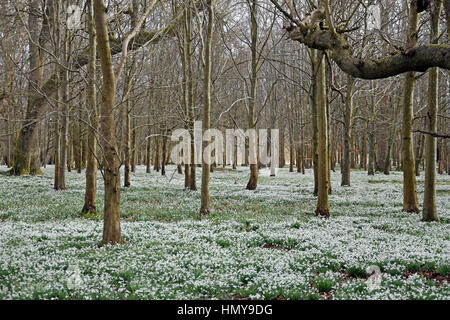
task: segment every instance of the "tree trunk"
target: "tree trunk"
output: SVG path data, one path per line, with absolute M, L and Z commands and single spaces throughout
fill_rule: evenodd
M 352 133 L 353 94 L 354 81 L 353 76 L 347 75 L 347 86 L 345 111 L 344 120 L 344 134 L 343 155 L 343 159 L 341 167 L 341 174 L 342 172 L 341 181 L 341 186 L 350 186 L 350 173 L 351 169 L 350 156 L 351 148 L 350 144 Z
M 183 104 L 186 123 L 186 129 L 190 131 L 191 138 L 190 152 L 194 151 L 193 145 L 194 147 L 193 135 L 191 135 L 191 131 L 193 130 L 193 123 L 194 119 L 191 118 L 191 98 L 190 85 L 189 87 L 190 80 L 189 76 L 191 75 L 188 70 L 190 67 L 189 60 L 192 54 L 191 47 L 191 29 L 192 19 L 190 2 L 185 2 L 183 20 L 183 32 L 182 37 L 178 36 L 180 55 L 181 55 L 182 67 L 183 82 L 182 86 L 183 90 Z M 191 166 L 195 166 L 194 160 L 189 163 L 185 163 L 184 184 L 185 189 L 190 189 L 191 185 Z
M 368 175 L 375 175 L 376 157 L 376 124 L 375 126 L 376 118 L 375 94 L 373 91 L 371 98 L 371 118 L 368 125 L 369 125 L 368 142 L 369 152 L 368 171 Z M 372 89 L 374 89 L 373 82 L 372 80 L 371 85 L 372 83 Z
M 187 112 L 189 124 L 189 130 L 191 137 L 191 157 L 190 172 L 189 189 L 193 191 L 197 190 L 196 179 L 195 147 L 194 134 L 195 113 L 194 106 L 194 93 L 193 70 L 193 64 L 192 57 L 193 53 L 192 46 L 193 48 L 192 29 L 192 12 L 190 9 L 191 0 L 189 0 L 188 4 L 188 9 L 186 15 L 186 30 L 185 35 L 187 43 L 186 47 L 187 51 L 186 61 L 187 65 L 186 72 L 187 70 L 187 81 L 188 99 Z
M 385 175 L 389 175 L 390 174 L 391 166 L 391 162 L 392 148 L 396 134 L 397 122 L 397 105 L 396 103 L 396 107 L 394 110 L 394 116 L 393 123 L 390 129 L 389 136 L 386 153 L 385 157 L 384 170 L 383 170 Z
M 136 119 L 137 118 L 133 117 L 131 133 L 131 172 L 134 173 L 136 172 L 137 152 L 136 141 L 137 137 L 136 128 Z
M 57 190 L 66 190 L 66 168 L 70 171 L 72 167 L 68 164 L 70 156 L 69 129 L 70 122 L 69 119 L 69 77 L 68 70 L 61 67 L 59 71 L 60 73 L 60 79 L 62 79 L 62 84 L 59 88 L 60 92 L 59 94 L 62 98 L 62 121 L 61 136 L 60 159 L 60 165 L 58 171 L 59 176 L 58 181 L 59 184 Z M 67 40 L 67 30 L 65 36 L 63 40 L 64 42 L 63 47 L 66 53 L 63 53 L 65 63 L 69 63 L 69 59 L 67 54 L 70 46 Z
M 114 115 L 116 84 L 114 74 L 109 40 L 105 6 L 103 0 L 94 0 L 94 10 L 97 38 L 97 42 L 103 77 L 102 102 L 100 116 L 100 129 L 103 136 L 104 164 L 104 182 L 105 186 L 104 211 L 104 223 L 102 244 L 112 244 L 123 243 L 124 241 L 121 235 L 120 222 L 120 166 L 115 135 L 115 124 Z
M 408 72 L 405 76 L 403 103 L 403 115 L 402 138 L 402 164 L 404 181 L 403 188 L 403 211 L 410 212 L 419 212 L 416 188 L 416 179 L 415 174 L 412 133 L 413 125 L 413 100 L 415 81 L 415 72 Z M 407 34 L 407 43 L 410 48 L 417 44 L 418 14 L 416 10 L 417 5 L 416 1 L 411 1 L 411 5 L 409 9 L 409 20 Z
M 161 167 L 160 152 L 160 145 L 161 145 L 160 141 L 160 137 L 158 136 L 156 137 L 155 138 L 155 145 L 156 143 L 155 151 L 154 168 L 154 169 L 156 172 L 160 172 Z
M 436 206 L 436 138 L 430 135 L 425 135 L 425 142 L 426 155 L 425 162 L 425 180 L 424 193 L 423 214 L 422 221 L 438 221 Z M 436 132 L 437 128 L 438 98 L 438 68 L 430 68 L 428 72 L 428 109 L 426 121 L 427 123 L 427 131 L 432 132 Z M 431 37 L 432 43 L 437 43 L 437 39 L 439 35 L 439 18 L 442 6 L 442 1 L 439 0 L 435 0 L 432 14 L 431 15 L 431 28 L 432 32 Z
M 86 173 L 86 178 L 85 201 L 82 209 L 82 213 L 96 213 L 96 207 L 97 173 L 97 162 L 96 155 L 97 144 L 96 140 L 97 136 L 96 131 L 98 127 L 98 122 L 96 92 L 96 38 L 93 3 L 93 0 L 89 0 L 87 4 L 88 8 L 89 30 L 89 40 L 90 44 L 89 49 L 89 54 L 88 73 L 87 102 L 91 112 L 89 117 L 88 140 L 87 162 Z
M 255 129 L 255 118 L 254 114 L 257 95 L 257 80 L 258 64 L 257 49 L 258 31 L 257 18 L 258 0 L 252 0 L 251 5 L 251 67 L 250 84 L 251 88 L 250 97 L 248 105 L 249 108 L 248 113 L 248 127 L 250 130 Z M 250 163 L 250 177 L 248 183 L 246 187 L 247 190 L 254 190 L 257 188 L 258 176 L 258 164 Z M 249 138 L 249 152 L 256 153 L 255 147 L 256 141 L 250 141 L 251 138 L 257 138 L 250 135 Z M 250 153 L 248 158 L 252 158 L 250 155 Z M 253 154 L 254 160 L 256 158 Z
M 204 95 L 203 118 L 203 133 L 210 128 L 211 91 L 211 71 L 212 65 L 211 61 L 212 57 L 211 50 L 212 52 L 212 42 L 214 23 L 214 0 L 209 0 L 207 5 L 208 9 L 208 22 L 206 35 L 206 39 L 204 45 Z M 201 196 L 201 202 L 200 215 L 206 215 L 210 213 L 210 194 L 209 190 L 210 170 L 210 154 L 204 154 L 202 162 L 202 173 Z
M 289 172 L 294 172 L 295 153 L 295 149 L 294 142 L 293 133 L 292 124 L 290 124 L 289 139 Z
M 161 175 L 164 176 L 166 175 L 166 160 L 167 144 L 167 133 L 166 128 L 163 133 L 162 139 L 162 143 L 161 162 Z
M 150 131 L 148 134 L 146 148 L 146 173 L 151 173 L 151 144 Z
M 420 175 L 420 166 L 422 161 L 424 149 L 424 139 L 425 139 L 424 135 L 419 135 L 417 144 L 416 148 L 415 167 L 415 171 L 416 177 L 419 177 Z
M 60 118 L 57 114 L 55 121 L 55 126 L 54 130 L 55 134 L 54 143 L 54 154 L 55 162 L 54 183 L 54 189 L 58 191 L 59 183 L 59 172 L 58 172 L 60 164 L 60 141 L 61 143 L 60 134 L 60 121 L 59 123 Z M 57 97 L 57 101 L 61 100 L 60 99 L 58 95 Z
M 328 161 L 329 157 L 327 148 L 328 148 L 327 110 L 326 97 L 326 86 L 325 63 L 325 56 L 321 51 L 318 55 L 317 91 L 316 93 L 317 103 L 318 142 L 318 199 L 315 213 L 326 217 L 330 216 L 328 203 L 329 183 L 328 179 L 330 174 L 328 174 L 329 168 Z
M 124 187 L 130 187 L 131 183 L 130 182 L 130 168 L 131 146 L 131 114 L 129 102 L 128 98 L 126 104 L 123 110 L 123 114 L 125 121 L 125 132 L 124 155 Z M 124 94 L 125 96 L 128 91 L 128 87 L 129 86 L 125 85 Z M 124 83 L 130 83 L 127 79 Z
M 317 98 L 318 74 L 318 55 L 317 50 L 311 49 L 311 53 L 310 55 L 311 59 L 312 79 L 311 90 L 311 104 L 312 126 L 312 157 L 314 176 L 314 190 L 313 192 L 314 196 L 318 196 L 318 190 L 319 186 L 318 181 L 318 134 L 318 118 L 317 120 L 318 112 Z
M 30 72 L 28 88 L 28 103 L 25 117 L 26 121 L 20 131 L 18 140 L 16 144 L 14 165 L 11 172 L 15 175 L 40 174 L 40 165 L 38 157 L 39 151 L 38 135 L 39 123 L 43 110 L 41 106 L 46 103 L 45 97 L 40 94 L 43 77 L 43 53 L 40 48 L 45 46 L 44 28 L 49 27 L 46 18 L 41 29 L 39 22 L 40 10 L 39 5 L 40 1 L 36 0 L 29 0 L 29 14 L 28 19 L 29 41 L 28 45 L 29 51 L 29 62 Z M 53 80 L 45 85 L 53 88 L 49 89 L 53 92 L 56 83 L 54 78 Z M 47 92 L 43 87 L 42 91 Z
M 82 153 L 81 142 L 81 114 L 79 109 L 78 113 L 78 117 L 79 117 L 74 123 L 74 134 L 75 132 L 74 139 L 74 151 L 75 163 L 77 171 L 77 173 L 81 173 L 82 165 L 82 158 L 81 151 Z

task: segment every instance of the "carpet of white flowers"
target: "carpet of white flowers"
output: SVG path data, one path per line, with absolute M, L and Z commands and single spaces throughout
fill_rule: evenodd
M 331 219 L 314 217 L 315 202 L 312 171 L 308 169 L 305 175 L 281 168 L 276 177 L 270 177 L 267 169 L 261 169 L 257 191 L 247 191 L 248 168 L 219 170 L 211 174 L 212 213 L 199 221 L 200 193 L 183 190 L 183 176 L 174 172 L 175 167 L 169 166 L 166 177 L 154 172 L 146 175 L 144 167 L 138 167 L 136 173 L 132 174 L 130 188 L 122 188 L 121 207 L 122 218 L 121 226 L 126 245 L 99 247 L 102 231 L 103 184 L 99 175 L 97 204 L 100 214 L 87 216 L 80 215 L 84 197 L 85 174 L 69 173 L 67 191 L 53 191 L 53 167 L 46 167 L 42 176 L 28 177 L 7 176 L 7 167 L 0 167 L 0 299 L 348 299 L 450 299 L 450 175 L 437 175 L 437 206 L 440 222 L 430 223 L 421 222 L 421 214 L 402 213 L 402 172 L 392 172 L 389 176 L 379 173 L 371 177 L 361 170 L 352 172 L 352 187 L 340 187 L 340 171 L 332 172 Z M 423 174 L 417 181 L 420 206 L 423 200 Z M 377 266 L 382 274 L 369 277 L 366 268 Z M 199 188 L 201 169 L 197 173 Z

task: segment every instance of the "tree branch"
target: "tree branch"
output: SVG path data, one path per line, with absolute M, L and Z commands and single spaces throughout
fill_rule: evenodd
M 414 47 L 390 56 L 383 57 L 378 59 L 367 59 L 358 58 L 354 56 L 350 45 L 340 33 L 340 29 L 334 32 L 327 26 L 323 27 L 316 23 L 319 19 L 325 20 L 325 11 L 323 7 L 315 10 L 302 21 L 293 26 L 287 28 L 290 39 L 306 45 L 307 47 L 324 51 L 329 50 L 330 56 L 342 71 L 357 78 L 368 79 L 375 79 L 386 78 L 410 71 L 425 72 L 428 68 L 437 67 L 450 70 L 450 46 L 442 44 L 431 44 Z M 278 10 L 282 9 L 280 5 L 275 0 L 271 0 Z M 291 21 L 296 19 L 290 17 Z M 282 11 L 284 15 L 288 14 Z
M 433 137 L 437 138 L 441 138 L 446 139 L 450 138 L 450 135 L 446 134 L 442 134 L 431 132 L 420 130 L 415 130 L 412 132 L 417 133 L 417 132 L 420 133 L 430 135 Z

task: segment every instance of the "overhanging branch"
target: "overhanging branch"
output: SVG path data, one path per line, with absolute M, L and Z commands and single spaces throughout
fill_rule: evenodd
M 450 138 L 450 135 L 446 134 L 442 134 L 431 132 L 420 130 L 416 130 L 412 132 L 419 133 L 420 133 L 432 136 L 432 137 L 439 138 L 447 139 Z
M 323 23 L 325 19 L 324 9 L 320 8 L 315 10 L 300 22 L 287 28 L 290 39 L 301 43 L 310 48 L 329 51 L 329 55 L 342 71 L 357 78 L 368 79 L 375 79 L 386 78 L 410 71 L 425 72 L 428 68 L 437 67 L 450 70 L 450 46 L 441 44 L 431 44 L 418 46 L 390 56 L 383 57 L 378 59 L 360 58 L 354 56 L 351 46 L 344 38 L 339 29 L 334 32 Z M 270 1 L 280 10 L 280 5 L 274 0 Z M 290 20 L 299 21 L 291 16 Z M 281 12 L 286 16 L 286 12 Z

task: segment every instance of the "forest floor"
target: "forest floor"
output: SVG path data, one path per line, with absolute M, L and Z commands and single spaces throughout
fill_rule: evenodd
M 80 213 L 84 199 L 85 175 L 74 172 L 68 174 L 68 191 L 53 191 L 53 167 L 47 167 L 41 176 L 29 177 L 6 176 L 7 167 L 0 167 L 0 299 L 291 299 L 450 299 L 450 175 L 437 175 L 437 206 L 440 222 L 430 223 L 421 222 L 421 215 L 402 213 L 402 172 L 369 176 L 363 171 L 352 171 L 352 187 L 340 187 L 340 171 L 331 174 L 333 193 L 330 197 L 331 219 L 314 217 L 315 199 L 312 194 L 313 184 L 312 170 L 307 170 L 306 175 L 288 172 L 287 168 L 281 169 L 276 177 L 270 177 L 268 169 L 261 169 L 257 191 L 244 190 L 248 177 L 248 168 L 215 171 L 211 176 L 212 214 L 199 222 L 200 192 L 183 191 L 184 177 L 174 172 L 175 167 L 169 165 L 166 177 L 156 173 L 146 174 L 144 167 L 138 167 L 136 173 L 132 174 L 130 188 L 121 188 L 122 234 L 129 244 L 98 248 L 102 233 L 102 214 L 82 217 Z M 103 208 L 103 183 L 99 174 L 97 208 Z M 367 267 L 379 266 L 382 275 L 368 278 Z M 419 204 L 423 201 L 423 174 L 418 180 Z M 198 186 L 201 173 L 200 168 L 197 172 Z

